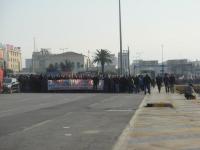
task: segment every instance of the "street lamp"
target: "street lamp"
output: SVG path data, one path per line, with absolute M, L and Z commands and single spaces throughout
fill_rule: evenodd
M 162 51 L 162 76 L 164 76 L 164 68 L 163 55 L 164 45 L 163 44 L 161 45 Z
M 121 0 L 119 0 L 119 27 L 120 41 L 120 74 L 123 75 L 123 73 L 122 69 L 123 71 L 122 66 L 122 46 L 123 48 L 122 43 L 122 29 L 121 25 L 122 27 L 121 22 Z

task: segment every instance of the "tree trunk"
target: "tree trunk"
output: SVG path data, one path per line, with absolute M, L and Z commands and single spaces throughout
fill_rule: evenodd
M 101 64 L 102 68 L 102 73 L 104 76 L 104 64 Z

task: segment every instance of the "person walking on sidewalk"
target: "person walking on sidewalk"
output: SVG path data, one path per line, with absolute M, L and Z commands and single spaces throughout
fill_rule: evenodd
M 169 88 L 170 90 L 169 85 L 169 77 L 167 73 L 164 75 L 164 77 L 163 82 L 164 80 L 165 89 L 166 93 L 169 93 Z
M 148 93 L 151 94 L 151 82 L 152 82 L 150 77 L 147 73 L 146 75 L 143 80 L 144 80 L 144 90 L 145 96 L 147 91 L 148 89 Z
M 134 79 L 135 91 L 137 93 L 141 92 L 140 91 L 139 78 L 137 75 Z
M 175 82 L 175 78 L 173 74 L 171 74 L 169 78 L 170 90 L 171 93 L 174 93 L 174 88 Z
M 156 78 L 156 82 L 158 89 L 158 90 L 160 94 L 162 83 L 162 77 L 158 74 Z

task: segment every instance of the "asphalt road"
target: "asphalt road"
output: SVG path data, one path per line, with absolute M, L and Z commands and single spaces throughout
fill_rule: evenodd
M 125 94 L 10 94 L 0 95 L 0 150 L 111 150 L 113 146 L 133 115 L 136 110 L 143 99 L 143 95 Z

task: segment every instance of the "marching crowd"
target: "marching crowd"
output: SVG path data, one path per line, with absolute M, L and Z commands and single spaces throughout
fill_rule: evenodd
M 72 76 L 64 75 L 51 76 L 43 75 L 21 75 L 17 78 L 20 83 L 20 88 L 22 92 L 48 92 L 48 80 L 72 79 L 76 79 L 89 80 L 87 79 L 93 80 L 93 90 L 91 91 L 97 91 L 100 79 L 104 81 L 103 91 L 99 91 L 101 92 L 112 93 L 137 93 L 144 92 L 144 94 L 148 93 L 151 94 L 151 87 L 155 87 L 156 84 L 158 88 L 159 93 L 163 84 L 165 87 L 166 92 L 172 92 L 173 94 L 174 90 L 175 78 L 173 74 L 169 75 L 170 74 L 166 74 L 162 77 L 161 75 L 157 75 L 156 78 L 151 78 L 147 73 L 146 75 L 128 76 L 116 76 L 118 75 L 110 76 L 101 76 L 81 75 L 70 75 Z M 88 92 L 87 90 L 84 92 Z

